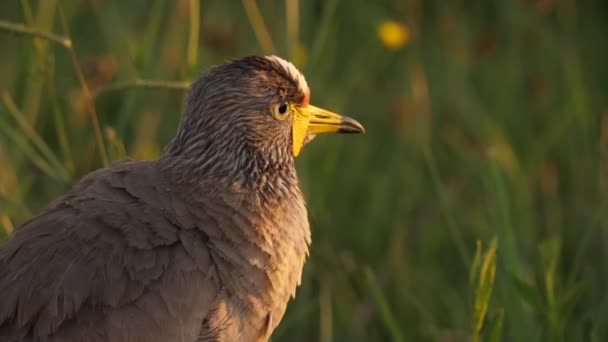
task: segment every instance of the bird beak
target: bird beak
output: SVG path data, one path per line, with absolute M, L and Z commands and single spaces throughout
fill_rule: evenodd
M 312 134 L 329 133 L 364 133 L 365 131 L 364 127 L 354 119 L 347 117 L 310 105 L 302 109 L 310 112 L 311 118 L 308 128 Z
M 307 134 L 334 133 L 365 133 L 364 127 L 354 119 L 334 113 L 324 109 L 310 105 L 297 107 L 293 122 L 293 152 L 294 156 L 298 155 L 301 149 Z

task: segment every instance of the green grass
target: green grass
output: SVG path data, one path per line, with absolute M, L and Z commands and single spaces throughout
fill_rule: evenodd
M 189 11 L 194 1 L 82 1 L 20 0 L 0 3 L 0 21 L 20 24 L 71 39 L 72 46 L 0 31 L 0 239 L 87 173 L 121 157 L 155 158 L 174 133 L 184 105 L 182 83 L 192 81 L 204 68 L 232 57 L 271 51 L 298 61 L 313 91 L 313 103 L 353 116 L 366 126 L 366 136 L 322 136 L 304 150 L 297 164 L 308 201 L 313 233 L 313 243 L 302 286 L 272 341 L 608 341 L 608 255 L 607 251 L 608 189 L 608 6 L 602 1 L 545 0 L 534 1 L 310 0 L 200 1 L 200 16 Z M 385 20 L 397 20 L 408 26 L 412 38 L 398 51 L 386 49 L 376 31 Z M 120 81 L 155 80 L 178 82 L 144 87 Z M 94 95 L 94 107 L 87 107 L 86 88 Z

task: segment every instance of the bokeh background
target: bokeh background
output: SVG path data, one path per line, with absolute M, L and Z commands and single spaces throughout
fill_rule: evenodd
M 309 206 L 314 240 L 301 287 L 272 341 L 608 341 L 608 88 L 608 2 L 564 0 L 477 1 L 473 0 L 284 0 L 71 1 L 43 0 L 1 1 L 0 6 L 0 240 L 84 175 L 126 155 L 143 159 L 157 158 L 177 127 L 188 84 L 208 66 L 247 54 L 275 53 L 293 61 L 308 77 L 313 103 L 355 117 L 368 128 L 365 136 L 322 136 L 309 145 L 298 160 L 298 169 Z M 33 38 L 41 32 L 55 33 L 57 37 Z

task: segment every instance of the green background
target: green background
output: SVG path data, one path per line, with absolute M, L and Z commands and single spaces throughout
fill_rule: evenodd
M 0 239 L 90 171 L 103 166 L 97 141 L 102 137 L 109 161 L 128 156 L 145 159 L 157 157 L 176 129 L 183 108 L 185 91 L 179 89 L 132 87 L 107 88 L 110 84 L 137 79 L 175 81 L 180 89 L 209 66 L 238 56 L 273 52 L 295 61 L 307 77 L 314 104 L 354 117 L 366 126 L 366 136 L 322 136 L 306 147 L 297 163 L 309 209 L 314 241 L 302 284 L 272 341 L 608 341 L 608 158 L 608 1 L 540 0 L 500 1 L 347 0 L 141 1 L 92 0 L 88 1 L 17 0 L 0 2 L 0 22 L 18 23 L 72 39 L 73 48 L 0 30 Z M 401 49 L 387 49 L 378 35 L 379 26 L 391 20 L 401 23 L 410 35 Z M 97 119 L 92 115 L 78 70 L 93 94 Z M 258 34 L 267 31 L 273 46 Z

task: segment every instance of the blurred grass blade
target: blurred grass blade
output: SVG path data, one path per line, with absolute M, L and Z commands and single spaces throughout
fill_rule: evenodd
M 28 139 L 33 142 L 36 147 L 41 151 L 43 156 L 52 164 L 55 169 L 55 174 L 59 175 L 63 182 L 67 182 L 70 178 L 69 173 L 53 152 L 40 136 L 37 133 L 28 121 L 18 109 L 10 96 L 7 92 L 2 92 L 0 95 L 2 101 L 15 121 L 16 121 L 20 128 Z
M 25 18 L 25 22 L 30 26 L 34 25 L 34 19 L 32 10 L 28 0 L 20 0 L 22 10 Z
M 4 232 L 5 230 L 6 235 L 11 235 L 14 230 L 14 226 L 9 216 L 4 214 L 1 217 L 1 222 L 3 226 Z
M 497 200 L 497 208 L 500 216 L 501 238 L 501 262 L 509 272 L 516 273 L 520 270 L 519 252 L 517 246 L 517 242 L 515 236 L 511 206 L 507 184 L 507 180 L 503 168 L 500 163 L 499 153 L 494 150 L 501 150 L 496 148 L 490 152 L 490 166 L 492 171 Z
M 572 314 L 580 298 L 585 292 L 588 288 L 587 283 L 585 282 L 580 282 L 570 287 L 564 294 L 560 296 L 559 305 L 560 311 L 565 318 Z
M 365 267 L 363 271 L 364 271 L 365 280 L 372 296 L 378 308 L 381 318 L 388 330 L 392 338 L 392 341 L 402 342 L 404 339 L 396 320 L 390 309 L 388 302 L 380 286 L 374 273 L 369 267 Z
M 312 317 L 319 309 L 319 301 L 313 301 L 305 305 L 301 305 L 297 307 L 298 309 L 285 317 L 278 326 L 272 335 L 273 342 L 276 338 L 278 341 L 280 337 L 287 334 L 290 330 L 298 328 L 298 323 L 304 322 Z
M 299 5 L 299 0 L 285 0 L 286 20 L 286 44 L 289 58 L 293 61 L 294 60 L 295 48 L 299 43 Z
M 190 21 L 189 35 L 187 53 L 187 61 L 190 68 L 194 67 L 197 63 L 197 59 L 200 27 L 200 0 L 190 0 L 190 13 L 189 17 Z
M 331 286 L 328 279 L 324 279 L 321 283 L 320 293 L 319 297 L 320 315 L 319 314 L 320 323 L 319 342 L 329 342 L 333 341 L 333 326 L 332 307 Z
M 555 284 L 556 274 L 558 263 L 561 247 L 561 242 L 559 238 L 552 237 L 542 242 L 539 247 L 542 265 L 545 272 L 544 276 L 545 290 L 547 302 L 550 307 L 554 307 L 556 303 Z
M 497 239 L 495 236 L 492 240 L 485 254 L 479 270 L 479 278 L 477 287 L 475 291 L 473 307 L 473 341 L 480 341 L 481 333 L 486 316 L 488 307 L 493 289 L 496 270 L 496 261 Z
M 162 0 L 155 0 L 150 6 L 147 23 L 137 51 L 137 58 L 142 60 L 141 64 L 145 73 L 151 68 L 153 60 L 158 57 L 155 53 L 153 53 L 155 47 L 159 45 L 159 34 L 163 20 L 163 16 L 168 11 L 167 7 L 167 2 Z
M 563 332 L 563 322 L 565 318 L 562 315 L 561 306 L 558 304 L 557 289 L 556 281 L 558 281 L 557 270 L 559 258 L 561 250 L 561 240 L 556 237 L 551 237 L 541 243 L 539 247 L 541 260 L 544 272 L 543 276 L 545 296 L 547 305 L 546 312 L 549 325 L 549 333 L 552 338 L 560 338 Z
M 56 174 L 55 170 L 39 155 L 29 145 L 26 138 L 19 134 L 17 130 L 12 127 L 5 121 L 4 121 L 0 115 L 0 130 L 3 131 L 6 137 L 15 144 L 16 147 L 37 167 L 45 174 L 54 179 L 58 181 L 62 181 L 62 177 Z
M 316 67 L 321 55 L 324 47 L 327 41 L 331 27 L 332 27 L 331 22 L 336 12 L 338 6 L 339 0 L 330 0 L 323 2 L 323 12 L 320 24 L 317 27 L 318 29 L 315 35 L 312 45 L 311 55 L 310 62 L 308 65 L 312 68 Z
M 265 54 L 275 54 L 276 50 L 270 34 L 264 22 L 262 15 L 258 6 L 255 0 L 242 0 L 243 6 L 246 12 L 248 18 L 257 40 L 260 46 Z
M 42 91 L 44 86 L 48 81 L 46 77 L 27 78 L 25 92 L 21 106 L 23 112 L 25 116 L 30 123 L 36 123 L 42 98 Z M 47 39 L 33 39 L 33 44 L 36 52 L 35 57 L 30 60 L 30 67 L 32 71 L 42 67 L 43 74 L 52 75 L 54 67 L 48 61 L 51 56 Z M 48 31 L 52 28 L 55 17 L 55 12 L 57 5 L 57 0 L 40 1 L 37 10 L 37 14 L 35 20 L 35 26 L 43 30 Z
M 544 312 L 545 310 L 542 296 L 537 287 L 533 285 L 529 284 L 514 274 L 510 274 L 511 283 L 516 290 L 518 295 L 529 305 L 534 308 L 538 312 Z
M 494 316 L 488 327 L 489 332 L 487 340 L 489 342 L 501 342 L 502 331 L 504 318 L 504 309 L 500 309 Z
M 55 126 L 59 147 L 61 151 L 65 168 L 72 176 L 75 171 L 75 166 L 70 143 L 70 139 L 64 118 L 61 112 L 61 106 L 60 106 L 55 85 L 55 82 L 50 82 L 49 85 L 50 98 Z
M 119 160 L 123 159 L 127 156 L 126 149 L 122 140 L 120 140 L 117 136 L 115 129 L 111 127 L 105 127 L 105 132 L 106 138 L 109 144 L 110 149 L 109 152 L 111 160 Z
M 442 183 L 440 177 L 437 165 L 431 149 L 428 145 L 423 148 L 423 155 L 429 171 L 435 191 L 436 191 L 441 207 L 441 212 L 444 217 L 453 241 L 456 247 L 464 267 L 468 266 L 469 260 L 468 250 L 459 229 L 458 229 L 448 197 L 445 191 L 445 187 Z
M 482 244 L 481 240 L 477 240 L 476 243 L 476 252 L 471 266 L 470 275 L 470 286 L 473 288 L 478 279 L 479 273 L 478 275 L 479 268 L 481 264 L 482 252 Z

